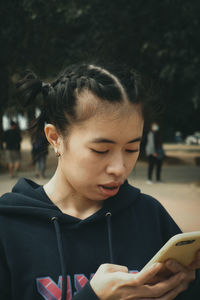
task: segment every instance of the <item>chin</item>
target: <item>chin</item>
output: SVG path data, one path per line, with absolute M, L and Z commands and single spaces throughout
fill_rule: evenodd
M 95 195 L 97 196 L 93 195 L 95 196 L 91 196 L 87 198 L 91 201 L 99 201 L 100 202 L 105 200 L 109 198 L 108 196 L 103 197 L 101 194 L 101 196 L 97 195 L 99 196 Z

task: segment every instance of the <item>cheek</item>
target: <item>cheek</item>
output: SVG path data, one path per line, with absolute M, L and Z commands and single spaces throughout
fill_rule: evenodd
M 133 157 L 129 158 L 127 161 L 127 166 L 126 164 L 128 172 L 131 172 L 135 165 L 138 159 L 139 155 L 139 153 L 135 153 L 137 154 L 133 155 Z
M 78 151 L 74 149 L 74 151 L 71 151 L 70 155 L 66 155 L 65 160 L 65 169 L 70 171 L 74 174 L 75 174 L 79 177 L 82 176 L 84 181 L 84 178 L 94 176 L 94 174 L 98 174 L 99 170 L 102 169 L 103 164 L 92 155 L 88 150 L 80 149 Z

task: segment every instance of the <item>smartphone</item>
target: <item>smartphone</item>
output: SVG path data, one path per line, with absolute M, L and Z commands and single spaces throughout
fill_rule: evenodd
M 169 259 L 173 259 L 185 266 L 187 266 L 194 260 L 197 250 L 200 250 L 200 231 L 196 231 L 194 232 L 190 232 L 178 234 L 169 239 L 168 241 L 157 253 L 144 267 L 142 270 L 142 272 L 144 271 L 154 263 L 157 262 L 165 263 L 164 262 Z

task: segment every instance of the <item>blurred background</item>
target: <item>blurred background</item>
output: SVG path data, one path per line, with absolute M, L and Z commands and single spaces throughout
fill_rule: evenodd
M 163 182 L 147 185 L 147 161 L 143 144 L 141 156 L 137 165 L 130 177 L 130 181 L 144 191 L 151 194 L 161 201 L 183 230 L 200 230 L 200 80 L 200 1 L 196 0 L 150 0 L 146 1 L 142 0 L 91 0 L 32 0 L 14 1 L 8 0 L 0 3 L 0 25 L 1 38 L 0 59 L 1 63 L 0 76 L 0 195 L 10 190 L 20 176 L 31 178 L 42 184 L 48 180 L 56 168 L 56 160 L 50 147 L 47 159 L 45 178 L 38 178 L 35 173 L 35 167 L 32 161 L 32 147 L 30 135 L 27 129 L 35 117 L 40 113 L 39 104 L 31 106 L 27 111 L 20 108 L 17 102 L 15 92 L 15 83 L 19 80 L 26 69 L 30 69 L 36 72 L 45 81 L 49 81 L 63 68 L 70 64 L 80 62 L 89 62 L 118 65 L 126 65 L 130 69 L 136 69 L 152 81 L 159 91 L 159 96 L 165 107 L 162 117 L 156 120 L 159 124 L 162 132 L 163 147 L 165 151 L 162 174 Z M 21 154 L 21 160 L 18 174 L 10 178 L 6 162 L 3 138 L 4 132 L 9 129 L 11 120 L 17 123 L 22 138 L 20 150 Z

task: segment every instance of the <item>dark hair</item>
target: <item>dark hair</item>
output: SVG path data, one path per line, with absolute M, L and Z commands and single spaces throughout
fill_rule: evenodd
M 70 124 L 79 121 L 80 117 L 77 114 L 77 100 L 82 92 L 87 91 L 91 92 L 102 101 L 106 101 L 108 103 L 123 103 L 125 98 L 131 103 L 141 103 L 143 114 L 145 114 L 145 102 L 146 96 L 142 90 L 141 77 L 135 72 L 128 72 L 123 70 L 116 76 L 105 69 L 100 67 L 88 64 L 82 64 L 78 65 L 73 65 L 67 68 L 59 75 L 57 79 L 50 84 L 42 82 L 34 73 L 30 72 L 21 80 L 17 84 L 17 89 L 20 100 L 24 107 L 28 106 L 36 97 L 41 92 L 43 96 L 43 105 L 41 114 L 33 125 L 41 131 L 44 127 L 45 122 L 53 124 L 63 135 Z

